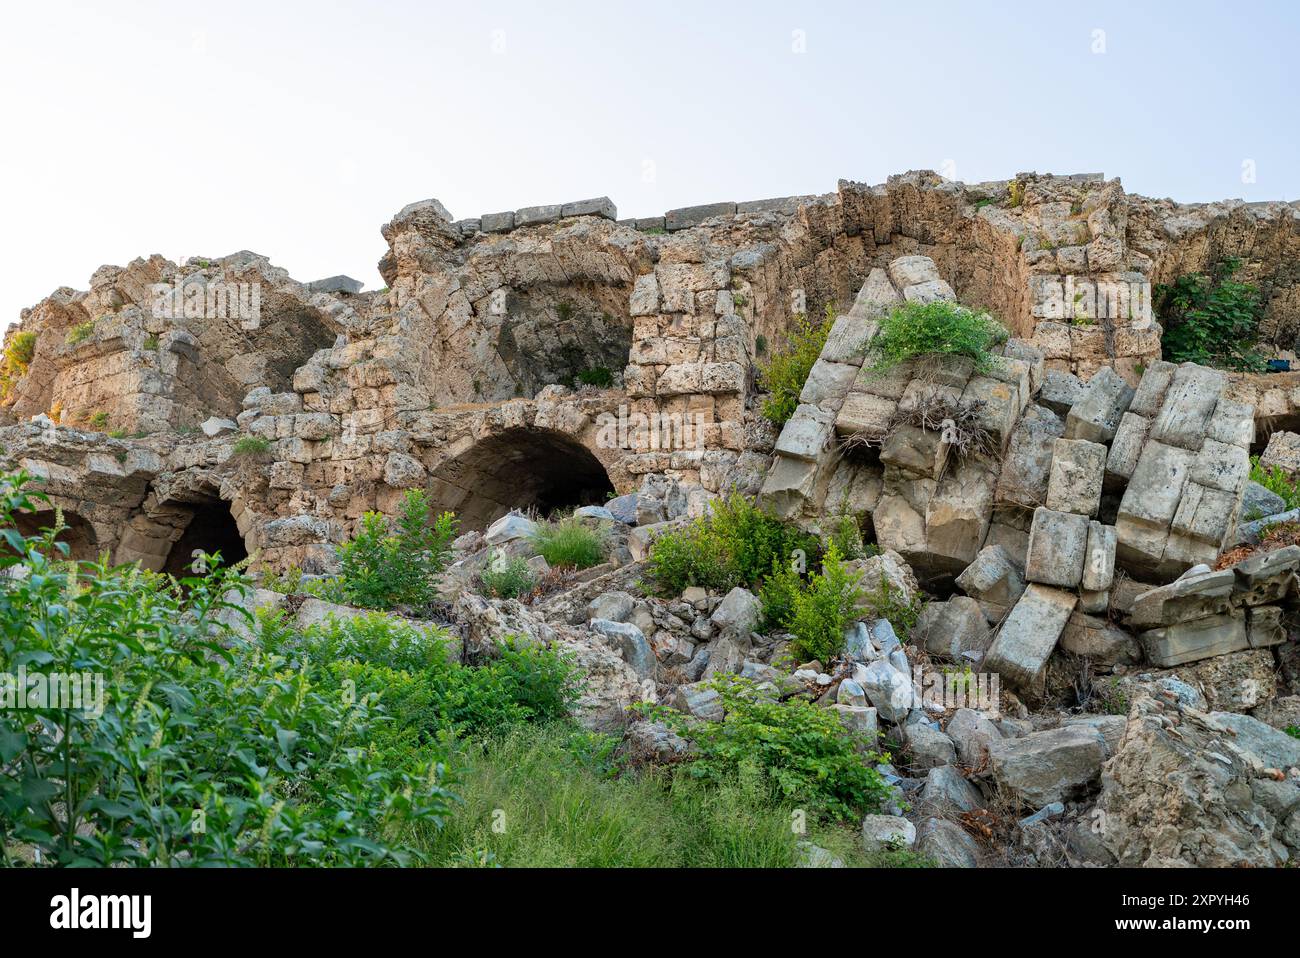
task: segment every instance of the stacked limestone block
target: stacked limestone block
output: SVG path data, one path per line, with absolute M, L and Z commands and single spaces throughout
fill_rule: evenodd
M 1116 520 L 1119 561 L 1144 580 L 1167 580 L 1196 564 L 1214 561 L 1235 526 L 1249 472 L 1249 449 L 1254 437 L 1253 408 L 1225 397 L 1226 375 L 1191 363 L 1178 366 L 1161 361 L 1149 368 L 1120 418 L 1106 466 L 1108 481 L 1127 484 Z M 1113 415 L 1121 404 L 1118 400 L 1108 414 Z
M 1049 658 L 1069 622 L 1108 610 L 1117 562 L 1142 581 L 1167 581 L 1198 562 L 1214 562 L 1236 520 L 1249 468 L 1248 451 L 1253 435 L 1252 410 L 1223 397 L 1225 377 L 1205 367 L 1158 362 L 1146 371 L 1136 391 L 1109 367 L 1098 370 L 1068 408 L 1060 436 L 1026 417 L 1018 431 L 1021 449 L 1004 470 L 1003 483 L 1015 478 L 1013 496 L 1030 487 L 1044 496 L 1033 514 L 1025 549 L 1024 578 L 1030 585 L 1004 622 L 983 663 L 1015 685 L 1031 692 L 1041 691 Z M 1215 623 L 1232 634 L 1222 641 L 1247 643 L 1246 614 L 1239 621 Z M 1150 654 L 1159 663 L 1170 657 L 1157 651 Z M 1181 624 L 1158 619 L 1145 624 Z M 1113 524 L 1102 520 L 1106 513 L 1115 516 Z M 1160 649 L 1158 636 L 1148 648 Z M 1050 441 L 1050 460 L 1043 455 Z M 1040 485 L 1046 464 L 1046 486 Z
M 1296 572 L 1300 565 L 1300 547 L 1293 546 L 1251 557 L 1228 569 L 1213 571 L 1201 566 L 1172 583 L 1137 596 L 1128 620 L 1131 627 L 1144 630 L 1140 638 L 1148 658 L 1157 666 L 1168 667 L 1248 649 L 1264 649 L 1283 643 L 1287 636 L 1281 603 L 1296 599 Z

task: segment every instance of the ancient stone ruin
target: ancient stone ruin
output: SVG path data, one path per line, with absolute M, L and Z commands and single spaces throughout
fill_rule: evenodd
M 1300 203 L 1180 205 L 1126 194 L 1117 178 L 1023 174 L 1010 181 L 967 185 L 912 171 L 874 187 L 842 180 L 835 193 L 673 210 L 655 219 L 620 220 L 606 197 L 455 220 L 436 199 L 409 204 L 384 225 L 383 290 L 367 292 L 345 276 L 303 284 L 251 251 L 175 264 L 157 255 L 97 270 L 86 292 L 63 287 L 24 313 L 7 335 L 34 334 L 32 361 L 5 389 L 0 415 L 0 470 L 29 472 L 64 515 L 72 554 L 180 573 L 197 548 L 251 561 L 254 572 L 328 574 L 366 511 L 393 513 L 406 489 L 425 489 L 436 509 L 456 512 L 462 534 L 444 590 L 468 650 L 508 631 L 571 649 L 588 674 L 582 717 L 596 728 L 627 728 L 629 745 L 657 754 L 685 746 L 655 724 L 629 720 L 627 705 L 664 701 L 704 720 L 721 717 L 707 680 L 729 671 L 818 697 L 862 733 L 881 731 L 901 747 L 888 773 L 912 810 L 863 824 L 954 866 L 1011 858 L 1047 864 L 1282 864 L 1300 851 L 1300 738 L 1300 662 L 1294 629 L 1300 546 L 1260 547 L 1260 490 L 1248 482 L 1252 452 L 1300 474 L 1300 388 L 1288 374 L 1253 376 L 1164 361 L 1149 289 L 1232 255 L 1265 296 L 1261 334 L 1283 354 L 1300 342 Z M 652 543 L 733 491 L 814 532 L 850 515 L 879 549 L 863 571 L 927 602 L 905 645 L 884 620 L 862 622 L 843 661 L 780 666 L 776 638 L 759 634 L 753 594 L 651 596 L 636 587 Z M 609 560 L 532 603 L 483 598 L 472 585 L 491 548 L 527 555 L 527 513 L 569 509 L 615 528 Z M 991 363 L 921 357 L 883 372 L 866 360 L 880 322 L 897 304 L 942 300 L 989 311 L 1010 333 Z M 837 317 L 792 416 L 779 431 L 762 416 L 761 365 L 801 318 L 830 309 Z M 933 662 L 998 676 L 1003 696 L 993 714 L 912 706 L 914 670 Z M 1008 796 L 1022 818 L 997 850 L 976 839 L 961 817 Z M 986 442 L 967 449 L 931 412 L 960 410 Z M 294 615 L 348 614 L 310 599 Z

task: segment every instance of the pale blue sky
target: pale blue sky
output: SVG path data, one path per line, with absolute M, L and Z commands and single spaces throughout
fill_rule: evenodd
M 694 203 L 833 191 L 839 177 L 873 183 L 911 168 L 953 169 L 965 181 L 1004 178 L 1025 170 L 1119 174 L 1128 190 L 1182 201 L 1300 197 L 1299 5 L 1292 3 L 1009 3 L 725 2 L 660 0 L 538 3 L 270 2 L 88 4 L 45 1 L 9 7 L 0 36 L 0 263 L 0 325 L 62 284 L 84 289 L 94 268 L 150 253 L 212 256 L 246 248 L 266 254 L 304 280 L 345 272 L 377 288 L 381 224 L 407 202 L 437 196 L 458 217 L 598 195 L 613 197 L 622 216 L 646 216 Z M 1245 160 L 1254 161 L 1256 182 L 1241 181 Z

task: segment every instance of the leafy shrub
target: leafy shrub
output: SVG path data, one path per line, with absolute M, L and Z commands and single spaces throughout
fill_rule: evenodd
M 119 863 L 172 866 L 405 863 L 416 854 L 401 838 L 419 821 L 435 828 L 453 799 L 442 783 L 443 766 L 436 756 L 399 767 L 379 766 L 366 745 L 386 717 L 366 700 L 351 701 L 337 689 L 314 681 L 303 661 L 271 651 L 234 633 L 225 622 L 245 613 L 226 598 L 249 588 L 237 571 L 225 568 L 179 582 L 132 568 L 66 561 L 67 548 L 55 540 L 57 525 L 39 537 L 22 537 L 13 526 L 14 513 L 30 510 L 42 497 L 26 494 L 23 475 L 0 478 L 0 534 L 10 550 L 0 557 L 0 571 L 26 570 L 0 579 L 0 672 L 99 676 L 103 683 L 93 709 L 66 707 L 66 702 L 0 711 L 0 861 L 36 849 L 49 864 L 104 866 Z
M 1259 456 L 1253 456 L 1250 460 L 1251 467 L 1249 479 L 1266 488 L 1283 499 L 1286 511 L 1300 507 L 1300 486 L 1279 466 L 1274 466 L 1270 469 L 1266 469 L 1261 465 Z M 1247 516 L 1248 519 L 1261 518 L 1261 516 Z
M 425 631 L 377 613 L 353 619 L 328 621 L 291 640 L 320 668 L 332 670 L 333 675 L 352 679 L 359 694 L 375 693 L 386 703 L 398 729 L 416 732 L 421 741 L 434 741 L 442 733 L 462 735 L 501 728 L 514 723 L 562 720 L 567 717 L 579 690 L 579 673 L 566 655 L 550 649 L 523 645 L 506 636 L 495 658 L 478 666 L 467 666 L 449 658 L 445 633 Z M 406 685 L 414 678 L 424 691 L 405 690 L 398 696 L 388 696 L 384 690 Z M 339 670 L 340 663 L 353 663 L 355 667 Z
M 888 786 L 873 766 L 883 757 L 860 754 L 860 740 L 841 724 L 835 712 L 798 697 L 780 702 L 765 696 L 752 681 L 725 674 L 712 682 L 722 699 L 726 715 L 722 721 L 688 723 L 682 715 L 663 708 L 656 713 L 696 745 L 698 757 L 687 767 L 691 776 L 721 786 L 735 780 L 746 769 L 756 769 L 773 799 L 794 801 L 833 818 L 852 818 L 879 809 L 890 793 Z
M 539 523 L 533 540 L 539 552 L 551 567 L 584 569 L 597 565 L 604 561 L 607 535 L 604 529 L 593 526 L 579 518 L 570 516 L 556 521 Z
M 989 315 L 943 300 L 936 300 L 928 303 L 909 302 L 896 307 L 881 321 L 880 330 L 869 346 L 874 368 L 887 369 L 913 357 L 950 355 L 967 357 L 975 361 L 977 369 L 987 369 L 992 359 L 992 347 L 1006 340 L 1008 334 L 1005 328 Z
M 793 615 L 795 601 L 795 597 L 804 587 L 804 579 L 791 562 L 781 562 L 774 559 L 770 573 L 763 581 L 759 595 L 762 614 L 761 626 L 765 632 L 785 628 Z
M 65 341 L 67 345 L 72 346 L 77 345 L 86 340 L 93 334 L 96 323 L 93 319 L 72 326 L 66 336 Z
M 843 560 L 853 560 L 866 557 L 869 551 L 863 537 L 861 527 L 856 517 L 849 515 L 842 515 L 835 520 L 824 540 L 824 547 L 835 546 Z
M 241 459 L 252 459 L 259 458 L 267 454 L 270 450 L 271 442 L 265 437 L 249 435 L 241 437 L 234 443 L 231 454 L 232 458 Z
M 1162 358 L 1174 362 L 1194 362 L 1215 367 L 1260 372 L 1268 366 L 1257 348 L 1258 324 L 1264 306 L 1257 286 L 1233 281 L 1232 277 L 1240 267 L 1240 259 L 1228 258 L 1215 265 L 1210 275 L 1192 274 L 1179 277 L 1172 285 L 1157 285 L 1153 296 L 1157 316 L 1164 329 L 1162 340 Z
M 1294 738 L 1300 739 L 1300 727 L 1293 725 L 1289 725 L 1285 730 L 1286 734 Z
M 576 379 L 578 383 L 601 388 L 610 388 L 613 384 L 613 375 L 610 369 L 606 367 L 596 367 L 582 370 L 577 375 Z
M 789 334 L 784 348 L 772 353 L 770 359 L 760 369 L 763 388 L 770 394 L 763 404 L 762 415 L 781 427 L 794 413 L 807 378 L 824 346 L 834 318 L 833 309 L 828 305 L 826 320 L 814 324 L 804 315 L 797 317 L 794 329 Z
M 381 513 L 366 512 L 352 541 L 339 547 L 342 592 L 351 604 L 370 609 L 393 609 L 400 605 L 420 610 L 430 607 L 437 599 L 437 579 L 448 561 L 456 528 L 455 517 L 448 511 L 432 521 L 427 496 L 422 490 L 411 489 L 405 493 L 400 514 L 394 523 Z
M 511 599 L 530 593 L 535 586 L 536 578 L 526 560 L 521 557 L 513 557 L 494 569 L 491 556 L 487 564 L 479 574 L 479 582 L 487 595 L 498 598 Z
M 844 629 L 855 619 L 855 604 L 864 595 L 859 583 L 859 576 L 846 568 L 833 542 L 823 560 L 821 572 L 811 576 L 805 588 L 794 591 L 788 620 L 785 625 L 794 635 L 793 647 L 796 655 L 805 660 L 815 659 L 827 663 L 844 649 Z
M 762 509 L 740 493 L 733 493 L 724 499 L 714 501 L 711 513 L 657 539 L 651 549 L 650 570 L 665 591 L 676 594 L 691 584 L 723 592 L 738 585 L 753 586 L 772 570 L 774 562 L 787 565 L 796 549 L 808 555 L 818 552 L 817 540 Z
M 864 611 L 859 614 L 859 618 L 886 619 L 890 622 L 899 638 L 906 641 L 924 606 L 923 601 L 918 597 L 909 602 L 905 600 L 904 596 L 890 584 L 886 576 L 882 572 L 878 586 L 872 587 L 863 584 L 864 591 L 859 605 Z
M 109 425 L 109 417 L 107 412 L 101 410 L 93 413 L 87 419 L 87 424 L 94 429 L 103 430 Z
M 16 381 L 25 375 L 34 357 L 37 335 L 31 331 L 20 331 L 13 334 L 0 357 L 0 400 L 9 396 Z

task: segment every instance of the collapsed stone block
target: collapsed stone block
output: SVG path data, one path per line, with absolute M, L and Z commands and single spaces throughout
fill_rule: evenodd
M 1082 579 L 1088 550 L 1089 522 L 1087 516 L 1056 511 L 1041 507 L 1035 510 L 1029 537 L 1025 574 L 1026 581 L 1077 589 Z
M 1109 755 L 1104 735 L 1099 729 L 1086 724 L 1072 724 L 1045 731 L 1035 732 L 1020 738 L 1002 740 L 993 744 L 989 751 L 994 779 L 1029 807 L 1040 808 L 1053 802 L 1062 802 L 1080 797 L 1099 780 L 1102 764 Z
M 1157 360 L 1149 365 L 1143 374 L 1129 407 L 1130 412 L 1151 420 L 1160 411 L 1166 392 L 1178 367 L 1176 364 L 1161 360 Z
M 830 445 L 833 431 L 834 415 L 813 405 L 801 404 L 784 426 L 775 446 L 776 452 L 784 456 L 811 462 L 818 462 L 824 457 Z
M 869 394 L 853 392 L 846 397 L 835 422 L 836 432 L 843 436 L 860 435 L 869 438 L 878 439 L 884 436 L 897 408 L 898 402 Z
M 1000 675 L 1012 685 L 1025 690 L 1033 690 L 1041 687 L 1047 663 L 1077 602 L 1077 596 L 1073 593 L 1037 584 L 1030 584 L 1005 621 L 985 657 L 983 667 Z
M 989 621 L 998 621 L 1018 601 L 1025 588 L 1025 583 L 1016 565 L 1002 546 L 994 544 L 983 547 L 974 560 L 956 579 L 956 584 L 963 592 L 977 600 Z
M 1084 384 L 1073 374 L 1058 369 L 1048 368 L 1044 371 L 1038 397 L 1038 402 L 1058 415 L 1065 416 L 1084 394 Z
M 1283 431 L 1276 431 L 1271 434 L 1264 452 L 1260 455 L 1260 466 L 1266 470 L 1278 468 L 1292 478 L 1300 474 L 1300 434 Z
M 1046 506 L 1053 511 L 1075 513 L 1091 517 L 1096 516 L 1099 507 L 1108 452 L 1104 445 L 1085 440 L 1058 439 L 1054 443 Z
M 1116 545 L 1117 540 L 1115 528 L 1092 520 L 1089 525 L 1084 566 L 1080 584 L 1081 589 L 1091 592 L 1101 592 L 1110 588 L 1114 576 Z
M 1211 417 L 1228 381 L 1223 373 L 1186 362 L 1177 369 L 1167 390 L 1159 412 L 1153 419 L 1150 435 L 1157 442 L 1193 451 L 1199 450 L 1205 437 Z
M 1128 410 L 1135 391 L 1111 367 L 1103 367 L 1095 373 L 1084 388 L 1082 397 L 1071 407 L 1066 417 L 1065 439 L 1082 439 L 1098 443 L 1109 443 L 1114 437 L 1124 412 Z
M 945 441 L 940 430 L 930 431 L 911 425 L 898 425 L 886 439 L 881 449 L 880 458 L 882 463 L 925 478 L 936 479 L 941 475 L 947 462 L 950 445 Z
M 1026 510 L 1031 510 L 1044 503 L 1047 495 L 1055 441 L 1063 436 L 1064 424 L 1057 415 L 1040 406 L 1031 406 L 1020 419 L 1013 432 L 1004 457 L 997 489 L 997 501 L 1010 503 Z
M 1024 407 L 1017 386 L 987 376 L 977 375 L 972 377 L 962 393 L 962 403 L 971 405 L 980 404 L 976 417 L 976 423 L 991 434 L 1001 449 L 1006 447 L 1017 419 Z
M 1106 464 L 1106 479 L 1109 484 L 1117 486 L 1131 479 L 1146 441 L 1150 423 L 1149 419 L 1130 410 L 1123 415 L 1110 448 Z
M 1168 667 L 1249 648 L 1245 612 L 1235 608 L 1226 613 L 1179 623 L 1148 631 L 1141 636 L 1141 641 L 1149 659 L 1157 666 Z
M 1239 604 L 1252 605 L 1264 605 L 1281 601 L 1294 592 L 1295 575 L 1300 566 L 1300 546 L 1293 545 L 1247 558 L 1226 570 L 1234 576 L 1235 599 Z
M 1225 613 L 1230 609 L 1235 577 L 1231 569 L 1189 575 L 1165 586 L 1143 592 L 1133 599 L 1128 621 L 1137 628 L 1174 624 Z
M 965 653 L 975 653 L 974 660 L 982 658 L 990 643 L 990 633 L 985 615 L 978 601 L 966 596 L 956 596 L 945 602 L 932 602 L 925 605 L 911 631 L 911 640 L 922 645 L 932 654 L 958 661 L 971 660 Z

